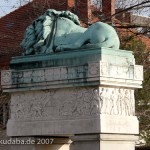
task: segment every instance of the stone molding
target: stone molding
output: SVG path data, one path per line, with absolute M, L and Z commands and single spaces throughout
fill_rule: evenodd
M 143 67 L 139 65 L 135 65 L 123 66 L 115 65 L 105 62 L 99 61 L 101 62 L 90 62 L 84 65 L 78 66 L 70 66 L 43 68 L 36 69 L 22 70 L 17 71 L 15 70 L 3 70 L 1 73 L 1 82 L 3 90 L 7 92 L 15 91 L 15 89 L 20 90 L 37 89 L 38 88 L 43 89 L 47 89 L 65 87 L 83 86 L 92 85 L 108 85 L 117 86 L 130 87 L 137 88 L 141 87 L 142 82 L 143 78 Z

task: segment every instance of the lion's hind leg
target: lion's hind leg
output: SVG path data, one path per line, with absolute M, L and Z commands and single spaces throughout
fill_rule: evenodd
M 111 26 L 107 24 L 100 22 L 98 22 L 94 24 L 88 29 L 91 29 L 90 40 L 91 43 L 94 44 L 101 46 L 99 47 L 103 47 L 110 48 L 119 49 L 120 45 L 120 41 L 116 32 L 114 28 Z
M 110 41 L 111 40 L 106 39 L 106 40 L 100 43 L 98 42 L 99 43 L 94 43 L 94 45 L 101 47 L 112 48 L 118 50 L 119 48 L 119 46 L 118 46 Z

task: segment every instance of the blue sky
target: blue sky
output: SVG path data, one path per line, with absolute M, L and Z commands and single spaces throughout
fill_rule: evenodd
M 6 0 L 0 0 L 0 17 L 4 16 L 10 12 L 14 10 L 16 9 L 13 7 L 16 3 L 16 0 L 9 0 L 9 2 Z

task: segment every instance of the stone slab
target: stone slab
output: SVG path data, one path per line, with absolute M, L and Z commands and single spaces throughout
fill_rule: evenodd
M 17 92 L 11 94 L 11 103 L 10 107 L 11 111 L 11 115 L 7 125 L 7 134 L 10 136 L 20 136 L 43 135 L 70 135 L 74 134 L 97 133 L 117 133 L 138 134 L 138 121 L 135 115 L 134 103 L 135 103 L 134 95 L 134 91 L 133 89 L 106 87 L 93 86 L 91 87 L 66 88 L 49 90 Z
M 120 150 L 120 147 L 123 150 L 134 150 L 135 148 L 135 140 L 139 139 L 138 138 L 138 137 L 133 135 L 129 135 L 109 134 L 94 134 L 92 135 L 79 135 L 72 137 L 71 138 L 73 142 L 71 146 L 70 145 L 70 150 L 78 150 L 82 149 L 91 150 L 91 149 L 98 150 Z
M 50 150 L 48 149 L 53 150 L 70 150 L 71 139 L 70 141 L 69 138 L 61 137 L 57 138 L 59 137 L 50 137 L 46 136 L 48 137 L 15 137 L 10 139 L 14 140 L 18 139 L 16 140 L 29 143 L 31 142 L 31 144 L 15 144 L 9 145 L 9 150 Z M 50 138 L 50 142 L 49 140 Z
M 45 135 L 50 136 L 48 135 L 55 136 L 70 136 L 76 134 L 85 134 L 108 133 L 112 133 L 117 134 L 115 133 L 122 134 L 138 134 L 139 130 L 138 121 L 136 117 L 116 117 L 110 116 L 106 118 L 104 117 L 106 116 L 100 116 L 96 118 L 86 119 L 69 120 L 43 121 L 38 121 L 22 122 L 9 120 L 7 126 L 7 135 L 10 136 L 43 136 Z
M 139 123 L 137 118 L 135 115 L 135 106 L 134 89 L 142 87 L 143 75 L 143 67 L 139 65 L 135 65 L 135 60 L 132 52 L 95 47 L 95 48 L 82 49 L 69 52 L 70 51 L 57 54 L 31 56 L 25 57 L 23 56 L 12 58 L 11 65 L 11 70 L 2 71 L 1 76 L 1 80 L 3 91 L 11 93 L 11 102 L 10 107 L 11 111 L 10 118 L 7 125 L 7 135 L 13 137 L 35 137 L 39 136 L 43 137 L 47 136 L 62 137 L 69 137 L 74 143 L 61 143 L 59 148 L 57 144 L 47 146 L 43 145 L 32 147 L 31 148 L 38 150 L 46 149 L 75 150 L 85 149 L 88 150 L 94 149 L 95 150 L 120 150 L 120 146 L 122 150 L 134 150 L 134 143 L 137 137 L 133 135 L 139 135 Z M 25 150 L 30 148 L 26 147 Z
M 102 61 L 107 62 L 112 64 L 121 65 L 134 65 L 135 63 L 135 61 L 134 56 L 132 51 L 120 50 L 116 50 L 111 48 L 107 48 L 95 46 L 96 47 L 90 48 L 82 48 L 77 50 L 69 51 L 67 53 L 67 51 L 56 53 L 44 55 L 34 55 L 13 57 L 10 64 L 12 70 L 13 69 L 20 70 L 25 69 L 42 68 L 49 67 L 68 66 L 74 66 L 85 65 L 86 63 L 98 61 Z
M 11 106 L 10 104 L 11 113 L 10 118 L 16 121 L 45 120 L 45 121 L 50 120 L 62 120 L 62 119 L 66 120 L 71 119 L 69 120 L 76 119 L 88 119 L 92 117 L 96 117 L 101 114 L 104 115 L 111 115 L 124 117 L 125 116 L 134 116 L 135 114 L 134 104 L 135 104 L 134 94 L 134 90 L 130 89 L 122 88 L 118 88 L 102 87 L 95 86 L 91 87 L 70 88 L 47 90 L 36 91 L 22 92 L 11 93 Z
M 143 67 L 139 65 L 123 66 L 118 65 L 110 64 L 109 63 L 100 61 L 101 62 L 95 62 L 87 63 L 86 65 L 74 66 L 68 66 L 64 67 L 60 66 L 60 67 L 41 68 L 37 69 L 19 70 L 20 71 L 12 70 L 5 70 L 1 72 L 1 81 L 2 87 L 4 92 L 25 91 L 31 90 L 50 89 L 58 88 L 73 87 L 89 86 L 100 85 L 114 86 L 136 88 L 141 88 L 141 86 L 143 78 Z

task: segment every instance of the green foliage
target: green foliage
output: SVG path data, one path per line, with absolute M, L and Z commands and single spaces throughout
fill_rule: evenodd
M 140 39 L 136 39 L 132 38 L 127 42 L 122 44 L 122 48 L 124 49 L 131 50 L 134 52 L 135 60 L 136 60 L 136 64 L 141 65 L 143 65 L 144 69 L 144 75 L 143 88 L 141 89 L 135 90 L 136 108 L 136 115 L 138 116 L 140 123 L 140 132 L 141 138 L 145 138 L 143 139 L 145 140 L 147 145 L 150 145 L 150 67 L 149 69 L 150 64 L 148 58 L 149 54 L 146 48 L 146 46 Z M 127 37 L 123 38 L 126 39 Z

